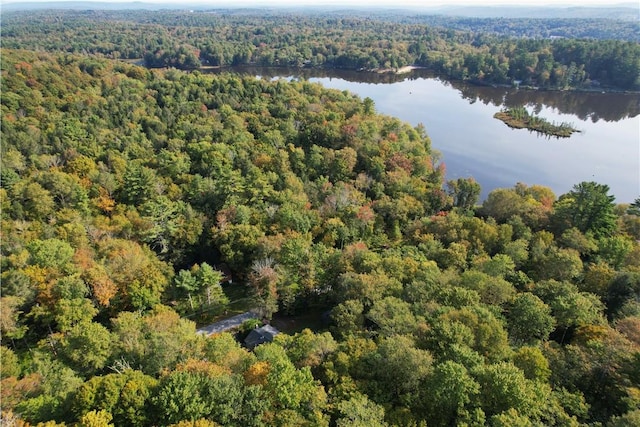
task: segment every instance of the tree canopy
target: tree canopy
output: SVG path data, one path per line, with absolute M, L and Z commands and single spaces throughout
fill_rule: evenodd
M 188 70 L 204 66 L 233 66 L 246 65 L 338 68 L 343 69 L 396 69 L 411 65 L 426 67 L 449 77 L 488 84 L 512 84 L 515 80 L 524 85 L 548 88 L 616 88 L 630 90 L 640 90 L 639 36 L 633 21 L 610 19 L 555 19 L 459 18 L 418 14 L 411 11 L 397 11 L 393 14 L 353 11 L 348 15 L 327 11 L 265 11 L 222 9 L 213 11 L 91 11 L 37 11 L 5 13 L 2 30 L 3 47 L 90 54 L 115 59 L 139 60 L 149 67 L 173 67 Z M 94 63 L 85 65 L 86 71 L 98 75 L 103 69 Z
M 549 188 L 519 183 L 509 189 L 496 189 L 478 206 L 479 184 L 470 178 L 444 183 L 444 166 L 423 129 L 377 113 L 372 101 L 303 80 L 291 81 L 146 68 L 121 61 L 83 54 L 2 49 L 1 265 L 2 295 L 0 303 L 2 423 L 18 422 L 36 425 L 228 425 L 232 426 L 349 425 L 620 425 L 637 419 L 640 348 L 640 249 L 635 221 L 637 204 L 616 206 L 607 185 L 585 181 L 557 198 Z M 240 346 L 242 332 L 196 335 L 196 327 L 250 309 L 284 330 L 274 341 L 251 350 Z M 254 29 L 255 36 L 295 37 L 266 26 Z M 83 16 L 75 20 L 42 24 L 86 29 Z M 194 32 L 205 31 L 208 20 L 193 14 Z M 29 38 L 10 25 L 2 33 Z M 344 20 L 338 29 L 354 26 L 360 21 Z M 172 31 L 182 37 L 186 27 L 177 24 Z M 411 29 L 398 23 L 400 36 Z M 133 25 L 123 39 L 137 33 Z

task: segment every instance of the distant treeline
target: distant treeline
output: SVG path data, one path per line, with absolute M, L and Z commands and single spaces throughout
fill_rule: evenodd
M 523 84 L 545 88 L 568 89 L 597 87 L 630 90 L 640 90 L 640 36 L 634 23 L 610 20 L 562 19 L 549 20 L 523 19 L 484 19 L 396 15 L 387 18 L 377 15 L 342 18 L 334 14 L 273 12 L 241 10 L 227 11 L 221 10 L 214 13 L 170 11 L 46 11 L 31 13 L 9 13 L 5 15 L 1 34 L 4 47 L 88 54 L 124 59 L 144 59 L 145 66 L 193 69 L 203 66 L 235 66 L 242 65 L 316 67 L 363 70 L 420 65 L 454 78 L 492 84 L 509 84 L 520 80 Z

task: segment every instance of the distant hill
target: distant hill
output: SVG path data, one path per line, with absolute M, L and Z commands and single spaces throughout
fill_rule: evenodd
M 637 3 L 625 3 L 621 4 L 604 6 L 550 6 L 546 7 L 542 6 L 446 6 L 438 9 L 437 13 L 447 15 L 468 17 L 489 18 L 494 18 L 498 17 L 507 18 L 580 18 L 584 19 L 601 18 L 624 20 L 640 20 L 640 8 Z
M 189 8 L 184 5 L 172 4 L 167 4 L 140 2 L 128 2 L 124 3 L 110 2 L 74 1 L 63 1 L 59 2 L 26 2 L 2 4 L 2 11 L 42 10 L 44 9 L 69 10 L 117 10 L 126 9 L 149 10 L 172 9 L 185 9 Z
M 603 18 L 621 20 L 640 20 L 640 9 L 636 3 L 621 3 L 616 5 L 598 6 L 516 6 L 509 5 L 501 6 L 461 6 L 457 5 L 436 7 L 424 6 L 418 7 L 391 5 L 385 7 L 378 4 L 375 8 L 360 6 L 347 6 L 351 9 L 361 11 L 374 9 L 376 10 L 394 8 L 396 13 L 405 10 L 417 11 L 443 15 L 466 17 L 492 18 Z M 242 8 L 253 7 L 295 9 L 302 7 L 307 10 L 326 11 L 345 8 L 337 5 L 281 5 L 256 2 L 253 6 L 239 6 L 231 1 L 206 4 L 200 3 L 157 3 L 137 1 L 133 2 L 122 2 L 61 1 L 57 2 L 26 2 L 2 4 L 2 11 L 50 9 L 85 10 L 120 10 L 124 9 L 151 10 L 171 9 L 186 10 L 203 10 L 219 8 Z

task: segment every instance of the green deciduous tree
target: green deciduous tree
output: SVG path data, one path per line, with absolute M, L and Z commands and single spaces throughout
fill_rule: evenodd
M 453 199 L 453 206 L 466 210 L 473 209 L 478 201 L 481 190 L 480 184 L 479 184 L 472 178 L 457 178 L 459 179 L 447 181 L 448 190 Z
M 197 353 L 195 327 L 193 322 L 182 318 L 170 308 L 165 306 L 156 306 L 152 311 L 144 315 L 139 313 L 121 312 L 113 321 L 113 331 L 117 339 L 117 344 L 115 354 L 128 362 L 131 366 L 138 367 L 146 374 L 158 374 L 162 369 L 174 367 L 179 361 Z
M 34 220 L 43 220 L 53 213 L 55 208 L 55 202 L 51 193 L 44 188 L 37 182 L 20 181 L 11 188 L 11 194 L 15 201 L 11 207 L 12 217 L 31 219 Z
M 70 267 L 70 263 L 74 254 L 74 250 L 67 242 L 57 239 L 48 239 L 44 240 L 35 240 L 29 243 L 27 248 L 30 255 L 29 263 L 44 268 L 51 268 L 59 270 L 63 272 Z
M 459 309 L 449 311 L 443 315 L 443 319 L 458 322 L 466 326 L 472 332 L 473 339 L 470 347 L 491 361 L 498 361 L 503 360 L 509 356 L 511 351 L 508 344 L 508 336 L 503 324 L 493 313 L 483 306 L 475 306 L 471 307 L 463 307 Z
M 619 416 L 615 416 L 611 418 L 609 422 L 607 423 L 607 427 L 625 427 L 635 425 L 640 425 L 640 409 L 636 409 Z
M 67 332 L 77 325 L 90 323 L 98 311 L 94 306 L 91 300 L 84 298 L 75 298 L 73 299 L 62 299 L 58 301 L 55 310 L 55 320 L 58 326 L 58 330 L 62 332 Z
M 69 418 L 66 412 L 68 408 L 66 403 L 71 393 L 82 384 L 82 380 L 74 371 L 59 360 L 53 358 L 47 353 L 35 351 L 30 365 L 25 370 L 31 374 L 25 376 L 24 380 L 32 381 L 37 377 L 37 389 L 27 393 L 27 398 L 21 400 L 15 410 L 20 413 L 25 420 L 36 423 L 43 422 L 53 419 L 60 420 L 65 420 Z M 16 388 L 21 389 L 28 384 L 24 384 Z
M 159 420 L 170 423 L 176 423 L 185 420 L 194 421 L 201 418 L 205 418 L 210 412 L 208 399 L 208 387 L 209 377 L 199 374 L 195 374 L 187 372 L 175 372 L 163 379 L 156 394 L 153 399 L 156 414 Z
M 502 278 L 489 275 L 479 271 L 471 270 L 461 274 L 458 279 L 455 279 L 454 283 L 462 288 L 474 290 L 479 294 L 481 302 L 491 305 L 501 305 L 512 299 L 515 294 L 515 290 L 512 284 Z M 502 268 L 496 265 L 490 260 L 482 265 L 489 270 L 502 270 Z
M 118 239 L 105 239 L 100 245 L 99 254 L 104 257 L 104 264 L 109 277 L 115 285 L 117 293 L 111 301 L 112 308 L 121 310 L 136 309 L 147 309 L 159 303 L 162 294 L 168 284 L 172 273 L 167 264 L 159 260 L 151 250 L 130 240 Z
M 577 228 L 575 227 L 571 227 L 563 232 L 558 241 L 562 246 L 568 248 L 576 250 L 582 255 L 587 255 L 597 250 L 597 243 L 591 235 L 586 235 Z
M 464 418 L 464 413 L 470 409 L 470 404 L 475 401 L 480 390 L 480 385 L 476 382 L 463 365 L 452 361 L 446 361 L 435 366 L 434 371 L 427 380 L 424 405 L 426 409 L 426 418 L 432 426 L 448 426 L 460 421 Z
M 297 370 L 283 349 L 274 344 L 264 344 L 255 349 L 257 360 L 268 363 L 268 370 L 264 387 L 268 398 L 271 403 L 270 407 L 275 425 L 287 425 L 291 417 L 299 422 L 325 426 L 327 420 L 322 412 L 326 404 L 326 395 L 324 390 L 314 379 L 308 366 Z
M 302 331 L 291 336 L 284 334 L 279 334 L 276 338 L 276 342 L 285 349 L 290 360 L 299 368 L 307 366 L 313 368 L 317 367 L 323 363 L 329 355 L 333 353 L 337 348 L 337 344 L 329 332 L 320 333 L 313 333 L 309 328 Z
M 89 413 L 102 410 L 113 416 L 113 420 L 116 425 L 124 425 L 139 426 L 148 425 L 153 418 L 149 399 L 154 395 L 157 384 L 157 380 L 138 371 L 126 368 L 123 372 L 94 377 L 86 382 L 75 391 L 71 400 L 73 413 L 82 420 Z
M 433 357 L 428 351 L 416 348 L 411 338 L 399 334 L 383 339 L 375 352 L 371 353 L 364 358 L 362 367 L 370 381 L 367 387 L 368 394 L 375 402 L 390 402 L 395 405 L 411 405 L 421 398 L 421 385 L 432 371 Z
M 623 236 L 613 236 L 604 238 L 598 240 L 598 258 L 606 262 L 618 271 L 622 267 L 628 254 L 633 250 L 633 242 L 630 238 Z
M 583 270 L 583 264 L 579 254 L 575 249 L 564 249 L 551 245 L 545 249 L 542 253 L 537 253 L 533 252 L 529 262 L 530 267 L 527 273 L 533 278 L 540 280 L 546 280 L 550 279 L 559 280 L 572 280 L 579 276 Z
M 551 373 L 548 360 L 545 357 L 541 350 L 537 347 L 523 346 L 516 351 L 513 357 L 513 361 L 514 365 L 521 369 L 527 379 L 535 381 L 547 382 Z
M 230 333 L 220 333 L 206 338 L 202 344 L 202 355 L 209 361 L 225 367 L 236 373 L 243 372 L 255 359 L 254 355 L 243 348 L 239 344 Z
M 70 208 L 84 214 L 88 213 L 89 207 L 89 199 L 86 189 L 81 185 L 80 178 L 76 175 L 68 174 L 58 170 L 53 170 L 42 173 L 37 177 L 38 181 L 52 196 L 58 208 Z
M 336 335 L 344 338 L 352 334 L 356 334 L 361 331 L 364 325 L 363 304 L 358 300 L 351 299 L 343 302 L 334 307 L 331 312 L 332 326 L 332 330 Z
M 336 291 L 339 300 L 358 299 L 366 306 L 371 306 L 374 302 L 387 296 L 399 295 L 402 288 L 401 283 L 396 279 L 390 277 L 382 272 L 377 272 L 370 274 L 358 274 L 349 272 L 341 275 Z
M 561 282 L 550 280 L 537 283 L 533 291 L 538 296 L 550 307 L 552 314 L 556 321 L 557 326 L 562 332 L 562 336 L 560 342 L 564 341 L 566 334 L 570 328 L 589 325 L 601 325 L 604 321 L 603 312 L 605 307 L 596 295 L 585 292 L 580 292 L 576 286 L 567 282 Z
M 73 325 L 60 342 L 59 355 L 71 366 L 78 371 L 86 375 L 91 375 L 104 368 L 112 355 L 113 349 L 112 335 L 105 327 L 97 323 L 87 321 Z
M 377 404 L 368 399 L 365 395 L 358 394 L 347 400 L 340 401 L 336 406 L 338 413 L 336 423 L 336 427 L 385 427 L 388 425 L 384 420 L 385 411 L 383 406 Z
M 94 410 L 87 413 L 82 416 L 77 426 L 80 427 L 112 427 L 115 425 L 111 423 L 112 419 L 112 415 L 106 410 L 102 410 L 96 411 Z
M 542 398 L 537 392 L 535 383 L 525 378 L 522 371 L 510 363 L 503 362 L 482 367 L 475 377 L 480 385 L 480 392 L 478 396 L 482 407 L 488 417 L 500 414 L 511 409 L 516 410 L 520 415 L 529 416 L 539 413 L 543 403 Z
M 379 329 L 380 334 L 384 336 L 401 335 L 410 334 L 416 329 L 417 323 L 416 318 L 411 311 L 410 305 L 397 297 L 387 297 L 375 302 L 365 317 L 375 324 Z
M 531 293 L 526 292 L 517 295 L 509 307 L 507 316 L 509 336 L 515 343 L 527 343 L 532 344 L 547 339 L 555 327 L 555 320 L 552 316 L 550 307 L 539 298 Z
M 20 375 L 21 369 L 18 358 L 13 350 L 9 348 L 4 346 L 0 346 L 0 357 L 2 361 L 0 368 L 0 380 L 9 377 L 16 377 Z

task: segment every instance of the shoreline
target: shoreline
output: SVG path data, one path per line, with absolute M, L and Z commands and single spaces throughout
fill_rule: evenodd
M 305 69 L 340 70 L 378 74 L 384 74 L 401 75 L 408 74 L 417 70 L 430 70 L 429 67 L 410 65 L 397 68 L 377 68 L 371 69 L 363 68 L 357 69 L 341 68 L 318 66 L 294 66 L 272 65 L 267 66 L 252 64 L 242 64 L 237 66 L 223 65 L 205 65 L 192 69 L 178 69 L 185 72 L 202 71 L 232 70 L 236 68 L 252 67 L 259 68 L 294 68 Z M 552 87 L 546 88 L 524 85 L 515 86 L 508 83 L 488 83 L 475 79 L 459 79 L 432 71 L 436 74 L 447 80 L 464 82 L 474 86 L 482 86 L 498 88 L 515 88 L 538 92 L 576 92 L 599 93 L 640 94 L 640 91 L 636 91 L 616 88 L 603 87 L 579 88 L 554 88 Z M 141 63 L 142 58 L 137 59 L 116 59 L 149 69 L 170 69 L 168 68 L 162 68 L 146 67 L 143 62 Z
M 426 69 L 423 67 L 412 65 L 408 65 L 410 66 L 406 66 L 398 68 L 381 68 L 369 70 L 363 70 L 368 71 L 380 74 L 390 73 L 398 75 L 402 74 L 406 74 L 418 69 Z

